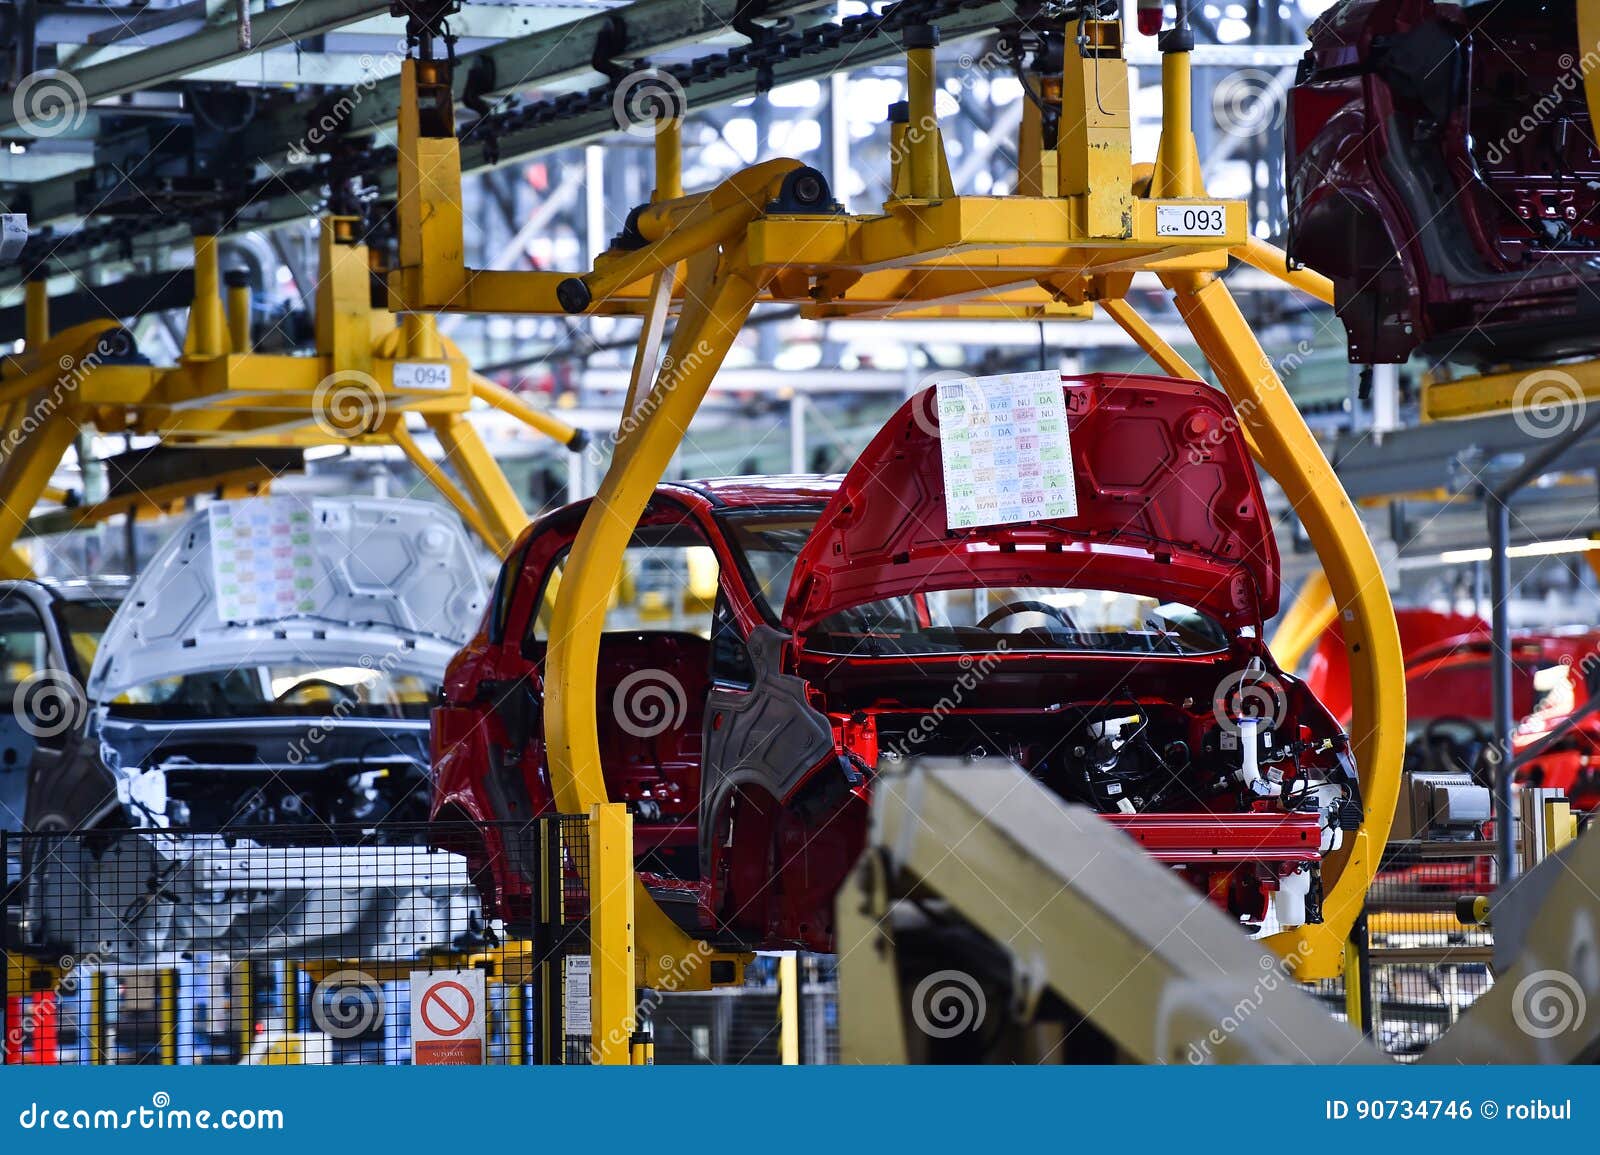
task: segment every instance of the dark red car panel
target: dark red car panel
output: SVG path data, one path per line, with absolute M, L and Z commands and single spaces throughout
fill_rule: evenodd
M 1258 633 L 1278 602 L 1277 551 L 1254 472 L 1226 399 L 1203 384 L 1154 377 L 1094 376 L 1066 381 L 1081 517 L 949 534 L 931 389 L 906 402 L 845 478 L 733 479 L 660 485 L 634 540 L 688 533 L 715 553 L 720 578 L 710 637 L 669 627 L 607 632 L 601 640 L 596 706 L 607 795 L 633 809 L 639 876 L 668 914 L 690 931 L 731 947 L 832 949 L 834 898 L 864 846 L 874 778 L 892 763 L 919 755 L 1007 757 L 1064 798 L 1091 804 L 1239 919 L 1267 934 L 1280 908 L 1302 922 L 1319 919 L 1320 863 L 1361 811 L 1347 739 L 1303 684 L 1275 668 Z M 555 808 L 542 739 L 544 644 L 536 606 L 587 510 L 584 502 L 541 518 L 512 549 L 479 635 L 454 660 L 434 720 L 435 811 L 444 844 L 467 855 L 492 910 L 515 925 L 532 917 L 525 847 L 500 832 Z M 953 619 L 939 628 L 965 640 L 949 653 L 835 646 L 841 634 L 832 612 L 905 595 L 926 615 L 933 591 L 979 588 L 1118 591 L 1198 608 L 1219 623 L 1195 650 L 1134 622 L 1120 640 L 1070 625 L 1004 631 Z M 792 524 L 789 600 L 755 590 L 739 527 L 754 517 Z M 619 711 L 641 674 L 662 678 L 681 699 L 668 725 L 639 727 Z M 453 817 L 491 823 L 481 836 L 442 821 Z
M 1355 0 L 1332 8 L 1310 30 L 1311 45 L 1289 97 L 1288 160 L 1291 258 L 1332 277 L 1353 363 L 1400 363 L 1415 350 L 1472 363 L 1551 359 L 1600 349 L 1592 262 L 1600 246 L 1600 161 L 1577 63 L 1592 46 L 1579 46 L 1573 0 L 1544 4 L 1485 3 L 1467 6 L 1423 0 Z
M 1196 607 L 1231 627 L 1256 626 L 1277 612 L 1279 589 L 1277 544 L 1254 470 L 1227 401 L 1218 391 L 1197 383 L 1157 377 L 1107 375 L 1064 382 L 1077 488 L 1078 514 L 1072 519 L 959 530 L 948 529 L 934 390 L 926 390 L 892 417 L 848 472 L 796 564 L 784 615 L 785 626 L 801 633 L 843 608 L 922 590 L 1020 586 L 1054 586 L 1136 591 Z

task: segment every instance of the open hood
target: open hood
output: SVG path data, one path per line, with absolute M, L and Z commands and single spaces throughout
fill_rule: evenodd
M 487 598 L 479 567 L 456 515 L 425 502 L 360 498 L 310 501 L 274 497 L 215 503 L 189 520 L 139 574 L 104 635 L 86 690 L 91 701 L 106 702 L 137 686 L 168 677 L 243 666 L 306 663 L 329 666 L 364 666 L 392 671 L 442 676 L 447 661 L 472 634 Z
M 1149 376 L 1104 374 L 1062 379 L 1077 513 L 1050 519 L 950 528 L 936 386 L 916 394 L 895 413 L 847 474 L 799 555 L 785 604 L 784 625 L 803 632 L 836 612 L 869 602 L 926 590 L 1029 586 L 1120 590 L 1188 604 L 1233 628 L 1260 624 L 1278 611 L 1279 553 L 1258 480 L 1230 403 L 1222 393 L 1199 382 Z

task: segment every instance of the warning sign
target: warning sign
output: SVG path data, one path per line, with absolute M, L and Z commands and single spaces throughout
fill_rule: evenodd
M 417 1065 L 480 1065 L 485 1062 L 486 1004 L 484 976 L 482 970 L 413 971 L 410 977 L 411 1031 L 413 1043 L 413 1062 Z
M 591 1001 L 591 956 L 587 954 L 566 956 L 564 968 L 564 1006 L 565 1034 L 573 1036 L 588 1035 L 592 1032 Z

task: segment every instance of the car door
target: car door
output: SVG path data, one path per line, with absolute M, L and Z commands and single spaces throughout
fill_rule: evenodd
M 105 768 L 86 747 L 84 736 L 88 707 L 77 662 L 68 651 L 60 626 L 50 608 L 50 593 L 34 583 L 16 582 L 0 587 L 0 690 L 6 707 L 0 714 L 0 827 L 10 830 L 68 829 L 96 822 L 117 805 L 114 783 Z

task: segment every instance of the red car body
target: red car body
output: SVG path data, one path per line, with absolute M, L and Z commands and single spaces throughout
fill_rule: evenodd
M 1257 480 L 1226 398 L 1199 382 L 1140 376 L 1092 376 L 1064 381 L 1079 513 L 1073 518 L 964 529 L 948 526 L 934 390 L 915 395 L 891 419 L 844 478 L 748 479 L 661 484 L 634 533 L 645 568 L 653 543 L 691 540 L 718 563 L 709 637 L 682 629 L 606 631 L 600 647 L 597 711 L 608 796 L 634 807 L 637 867 L 657 900 L 684 928 L 731 947 L 832 949 L 834 896 L 864 847 L 873 779 L 914 754 L 1008 756 L 1063 797 L 1092 805 L 1258 933 L 1319 918 L 1321 860 L 1360 819 L 1359 795 L 1344 733 L 1299 681 L 1278 671 L 1259 635 L 1279 602 L 1276 543 Z M 482 629 L 451 665 L 432 731 L 440 840 L 471 857 L 493 909 L 514 924 L 530 918 L 528 886 L 494 823 L 554 809 L 541 736 L 541 673 L 549 582 L 589 506 L 581 502 L 536 521 L 510 552 Z M 486 822 L 483 840 L 461 837 L 461 818 Z M 629 703 L 649 682 L 658 688 L 644 710 Z
M 1409 738 L 1407 764 L 1412 769 L 1473 770 L 1483 747 L 1492 740 L 1492 645 L 1488 623 L 1481 618 L 1406 607 L 1396 613 L 1406 665 Z M 1514 756 L 1521 756 L 1589 700 L 1593 681 L 1600 676 L 1600 632 L 1577 630 L 1562 632 L 1524 633 L 1513 637 L 1512 709 L 1519 723 L 1512 742 Z M 1562 790 L 1577 809 L 1588 812 L 1600 807 L 1600 714 L 1587 718 L 1517 770 L 1518 782 Z M 1306 684 L 1345 726 L 1350 714 L 1348 664 L 1337 622 L 1324 633 L 1307 666 Z
M 1574 1 L 1463 5 L 1421 0 L 1346 0 L 1323 15 L 1309 31 L 1311 44 L 1290 94 L 1287 168 L 1291 258 L 1332 277 L 1353 364 L 1402 363 L 1415 351 L 1472 362 L 1539 361 L 1594 352 L 1600 345 L 1600 303 L 1593 292 L 1600 239 L 1600 161 L 1581 78 L 1593 45 L 1579 46 Z

